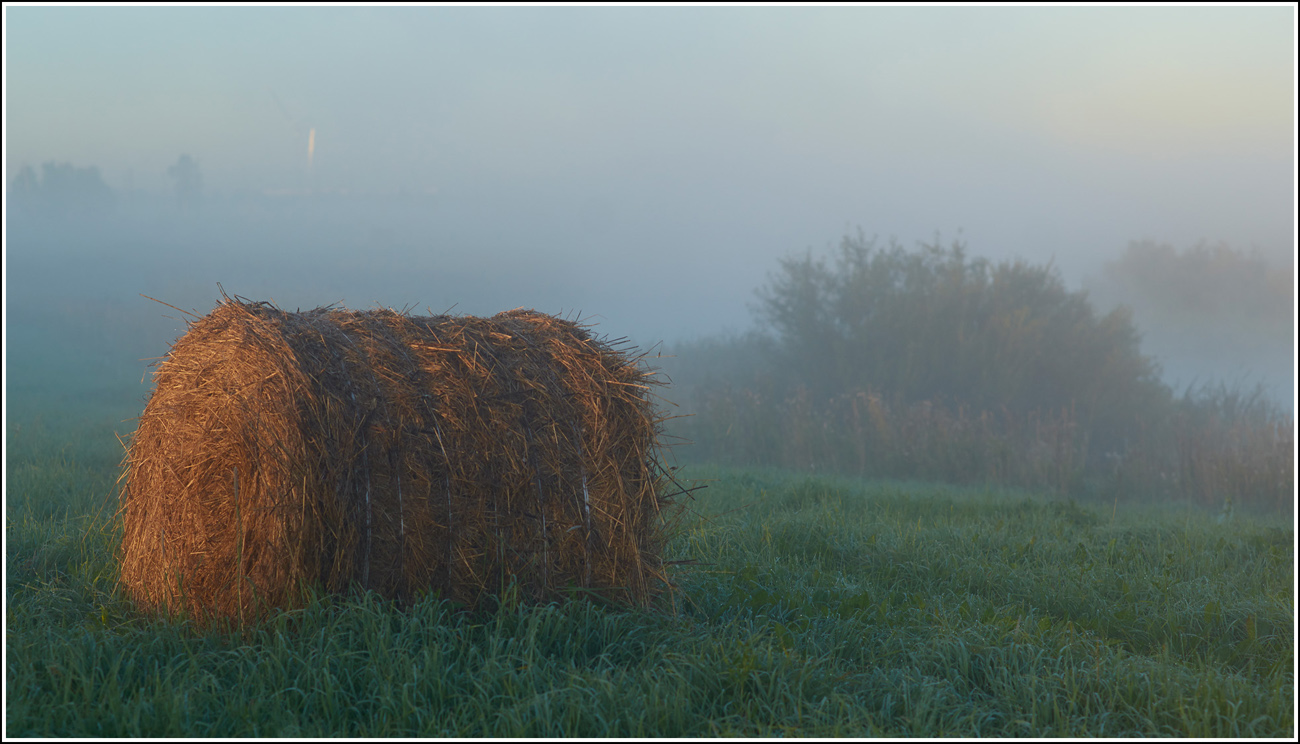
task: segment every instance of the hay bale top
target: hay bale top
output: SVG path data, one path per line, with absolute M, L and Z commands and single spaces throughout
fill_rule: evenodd
M 200 618 L 239 618 L 298 603 L 307 585 L 337 591 L 359 586 L 401 600 L 429 590 L 471 605 L 515 582 L 526 597 L 551 600 L 577 588 L 644 605 L 662 585 L 663 506 L 657 455 L 660 419 L 649 400 L 653 374 L 634 351 L 595 337 L 579 323 L 521 308 L 490 317 L 414 316 L 389 310 L 353 311 L 331 307 L 289 313 L 268 303 L 226 298 L 212 313 L 195 321 L 156 367 L 155 386 L 124 460 L 122 582 L 139 603 L 150 608 L 188 611 Z

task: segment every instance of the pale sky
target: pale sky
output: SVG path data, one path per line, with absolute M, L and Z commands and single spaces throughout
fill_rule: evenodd
M 1203 239 L 1282 253 L 1293 249 L 1295 190 L 1295 9 L 1232 7 L 803 7 L 541 8 L 5 7 L 5 175 L 52 160 L 99 167 L 110 187 L 166 191 L 166 169 L 184 152 L 199 161 L 208 193 L 317 191 L 432 194 L 428 240 L 458 268 L 484 256 L 498 292 L 515 291 L 521 301 L 483 309 L 453 294 L 487 295 L 468 278 L 413 302 L 488 312 L 528 303 L 546 311 L 578 307 L 621 323 L 637 336 L 667 338 L 746 326 L 753 291 L 784 254 L 827 246 L 855 227 L 907 243 L 962 231 L 972 255 L 1054 260 L 1074 285 L 1133 240 L 1149 238 L 1184 246 Z M 348 283 L 356 266 L 341 258 L 338 286 L 351 306 L 404 303 L 408 291 Z M 209 287 L 218 278 L 194 269 L 186 279 Z

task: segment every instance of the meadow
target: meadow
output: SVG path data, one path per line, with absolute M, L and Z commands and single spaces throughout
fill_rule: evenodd
M 687 466 L 679 477 L 702 483 L 668 549 L 675 587 L 650 611 L 585 602 L 530 606 L 507 593 L 497 606 L 469 613 L 433 596 L 400 608 L 372 596 L 324 597 L 241 632 L 199 631 L 179 620 L 141 616 L 117 588 L 119 437 L 131 432 L 143 389 L 134 379 L 91 388 L 84 380 L 45 375 L 28 387 L 11 384 L 6 415 L 6 737 L 355 736 L 636 737 L 749 736 L 1097 736 L 1294 737 L 1294 531 L 1288 521 L 1239 513 L 1229 520 L 1187 505 L 1077 502 L 1033 491 L 810 475 L 789 470 Z

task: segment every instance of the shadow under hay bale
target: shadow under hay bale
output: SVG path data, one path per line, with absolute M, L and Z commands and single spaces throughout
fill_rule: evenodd
M 648 395 L 653 375 L 631 354 L 589 334 L 581 324 L 519 309 L 491 317 L 417 317 L 386 310 L 358 312 L 329 308 L 287 313 L 267 303 L 225 299 L 212 313 L 193 322 L 154 371 L 155 386 L 125 457 L 121 582 L 143 608 L 187 613 L 200 622 L 253 620 L 271 608 L 297 606 L 309 587 L 337 593 L 357 586 L 405 602 L 426 589 L 471 606 L 515 581 L 523 598 L 550 601 L 578 588 L 643 606 L 664 586 L 660 555 L 665 533 L 657 438 L 660 425 Z

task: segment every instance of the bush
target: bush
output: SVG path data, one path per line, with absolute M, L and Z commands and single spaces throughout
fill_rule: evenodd
M 860 234 L 844 238 L 831 262 L 810 255 L 784 260 L 768 285 L 759 290 L 758 314 L 772 331 L 780 355 L 776 362 L 790 380 L 805 381 L 814 396 L 825 397 L 866 390 L 886 391 L 906 402 L 943 401 L 984 411 L 1008 411 L 1018 417 L 1037 411 L 1074 410 L 1099 453 L 1117 448 L 1138 418 L 1167 403 L 1170 393 L 1159 380 L 1159 366 L 1139 352 L 1139 336 L 1126 309 L 1097 318 L 1084 292 L 1069 292 L 1054 269 L 1014 260 L 993 264 L 983 259 L 968 260 L 963 246 L 922 245 L 912 253 L 894 243 L 883 250 Z

